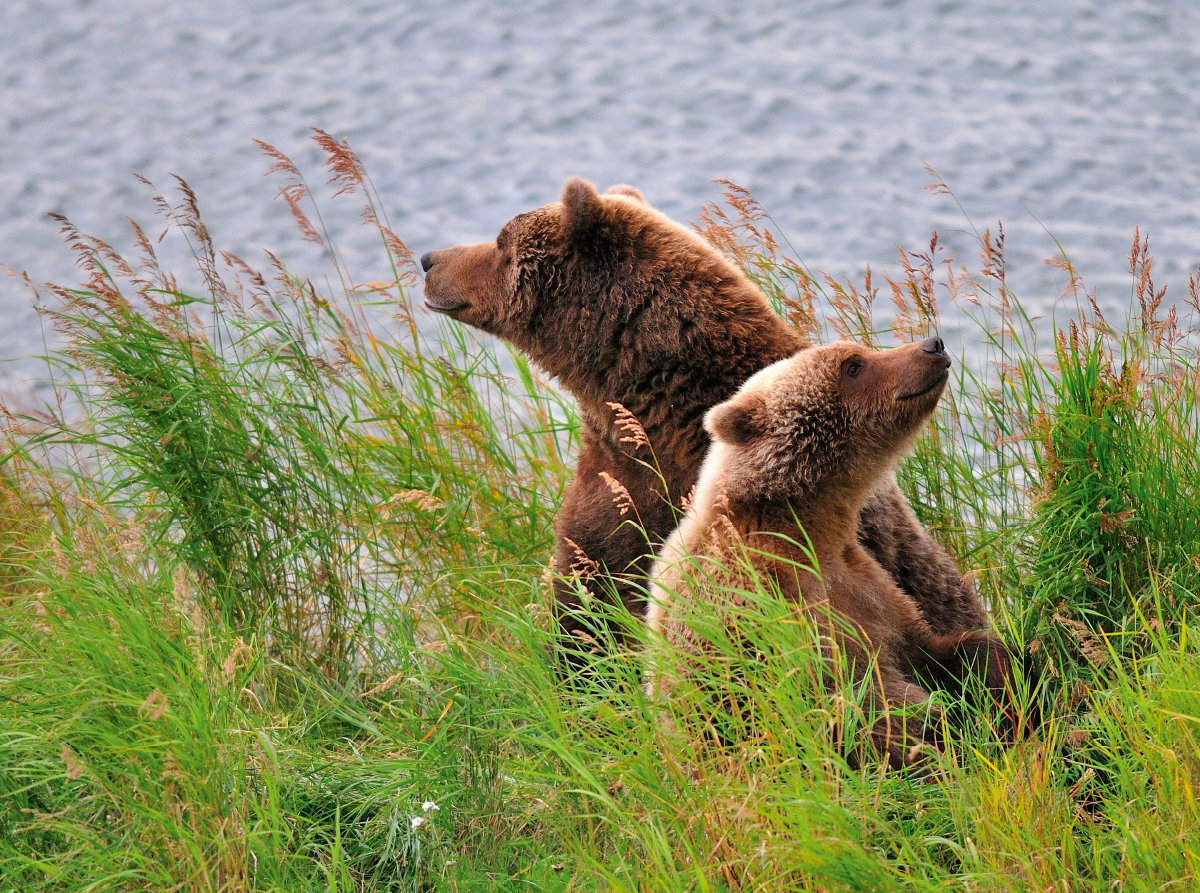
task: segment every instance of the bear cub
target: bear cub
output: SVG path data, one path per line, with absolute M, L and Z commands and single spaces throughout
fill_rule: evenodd
M 870 738 L 895 768 L 911 762 L 924 744 L 936 744 L 935 731 L 911 716 L 927 713 L 928 687 L 958 688 L 975 671 L 992 697 L 1000 701 L 1010 694 L 1008 651 L 998 639 L 982 629 L 941 635 L 933 629 L 921 609 L 861 543 L 857 531 L 861 508 L 882 483 L 892 480 L 894 465 L 930 418 L 945 387 L 951 362 L 938 338 L 876 352 L 846 341 L 805 349 L 754 374 L 732 398 L 708 411 L 704 423 L 714 442 L 703 465 L 689 512 L 662 550 L 653 570 L 649 624 L 671 649 L 695 656 L 703 647 L 678 615 L 711 605 L 716 610 L 738 597 L 702 570 L 709 558 L 762 575 L 817 622 L 828 647 L 842 649 L 859 680 L 867 671 L 867 649 L 876 660 L 875 707 L 902 708 L 909 717 L 899 728 L 884 716 Z M 650 690 L 661 698 L 670 687 L 670 679 L 650 668 Z

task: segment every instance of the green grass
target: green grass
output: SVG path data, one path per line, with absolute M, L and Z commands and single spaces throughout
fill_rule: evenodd
M 984 237 L 980 272 L 945 265 L 937 244 L 899 264 L 886 326 L 877 321 L 876 290 L 813 276 L 788 258 L 745 193 L 710 211 L 708 229 L 788 314 L 821 337 L 846 333 L 887 344 L 929 331 L 947 299 L 976 324 L 977 339 L 932 430 L 902 468 L 902 482 L 924 521 L 976 576 L 1003 634 L 1041 663 L 1043 728 L 1018 746 L 1003 746 L 985 715 L 964 724 L 938 762 L 904 773 L 845 761 L 868 717 L 850 685 L 830 697 L 812 631 L 767 589 L 719 623 L 695 621 L 712 645 L 697 675 L 664 706 L 647 699 L 639 654 L 603 657 L 588 680 L 558 681 L 545 568 L 576 433 L 573 409 L 520 359 L 450 323 L 422 337 L 408 305 L 409 263 L 353 153 L 321 135 L 337 183 L 365 201 L 389 281 L 360 283 L 327 240 L 331 282 L 317 288 L 272 258 L 266 277 L 214 251 L 189 189 L 159 209 L 192 247 L 203 287 L 185 291 L 150 257 L 152 242 L 137 236 L 138 264 L 71 229 L 85 284 L 57 292 L 51 319 L 68 340 L 55 362 L 64 408 L 9 416 L 0 485 L 0 893 L 10 890 L 1033 890 L 1192 889 L 1200 885 L 1200 658 L 1191 611 L 1200 578 L 1200 470 L 1196 442 L 1196 284 L 1172 312 L 1151 281 L 1149 253 L 1134 247 L 1128 319 L 1104 321 L 1066 263 L 1067 294 L 1056 320 L 1030 321 L 1004 283 L 1002 240 Z M 705 734 L 714 690 L 735 692 L 745 724 L 726 748 Z M 297 169 L 275 153 L 298 215 L 308 192 Z M 322 240 L 320 221 L 302 217 L 302 231 Z

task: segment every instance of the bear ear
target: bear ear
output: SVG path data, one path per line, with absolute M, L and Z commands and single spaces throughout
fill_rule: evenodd
M 740 395 L 711 409 L 706 415 L 704 424 L 705 428 L 715 440 L 733 445 L 743 445 L 763 433 L 764 427 L 761 420 L 766 408 L 765 402 L 760 395 Z
M 587 236 L 595 230 L 603 216 L 603 203 L 595 188 L 590 182 L 578 177 L 572 177 L 565 185 L 561 196 L 564 218 L 564 229 L 569 239 L 573 240 Z
M 639 203 L 644 205 L 648 204 L 640 191 L 636 188 L 630 185 L 624 184 L 612 185 L 606 192 L 605 195 L 615 195 L 628 197 L 633 199 Z

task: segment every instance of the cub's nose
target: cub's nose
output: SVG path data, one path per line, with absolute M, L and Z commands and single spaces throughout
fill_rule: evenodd
M 951 364 L 951 360 L 946 352 L 943 340 L 938 337 L 932 337 L 923 340 L 920 344 L 921 350 L 924 354 L 928 354 L 941 360 L 948 369 Z
M 420 259 L 420 264 L 423 271 L 427 273 L 435 263 L 434 254 L 436 253 L 432 251 L 422 255 Z

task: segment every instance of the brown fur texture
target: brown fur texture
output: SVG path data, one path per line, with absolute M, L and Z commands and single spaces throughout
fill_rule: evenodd
M 704 650 L 682 618 L 695 611 L 720 616 L 737 591 L 753 586 L 749 580 L 717 586 L 705 570 L 715 558 L 749 576 L 761 574 L 821 625 L 828 644 L 844 651 L 859 678 L 867 671 L 867 650 L 875 657 L 876 707 L 906 707 L 907 724 L 881 719 L 872 736 L 894 766 L 904 765 L 936 738 L 919 717 L 929 697 L 924 686 L 948 678 L 959 684 L 968 671 L 982 668 L 985 684 L 1002 698 L 1008 675 L 1007 650 L 984 631 L 940 635 L 919 604 L 860 542 L 858 531 L 860 511 L 932 414 L 947 380 L 950 361 L 939 338 L 892 350 L 872 351 L 846 341 L 805 350 L 754 375 L 732 399 L 710 410 L 705 423 L 714 441 L 701 472 L 692 508 L 663 549 L 653 573 L 648 625 L 675 651 L 695 655 Z M 651 691 L 660 697 L 670 689 L 669 677 L 652 671 Z
M 591 593 L 604 598 L 612 591 L 637 616 L 644 615 L 646 582 L 656 548 L 677 526 L 683 500 L 694 485 L 710 439 L 702 423 L 708 409 L 729 398 L 751 375 L 807 345 L 801 336 L 778 317 L 742 270 L 695 233 L 650 207 L 634 187 L 616 186 L 603 195 L 577 177 L 567 182 L 560 201 L 519 215 L 504 226 L 495 241 L 431 252 L 422 257 L 427 307 L 507 340 L 568 388 L 580 405 L 583 428 L 581 457 L 557 521 L 556 565 L 561 575 L 575 570 Z M 858 534 L 882 566 L 912 596 L 937 632 L 965 632 L 987 624 L 981 603 L 950 560 L 915 519 L 894 482 L 886 480 L 863 507 Z M 555 585 L 563 629 L 586 640 L 595 631 L 572 610 L 581 603 L 581 589 L 570 580 Z M 614 404 L 625 407 L 644 429 L 645 438 L 631 434 Z M 635 511 L 622 513 L 613 481 L 627 489 Z

